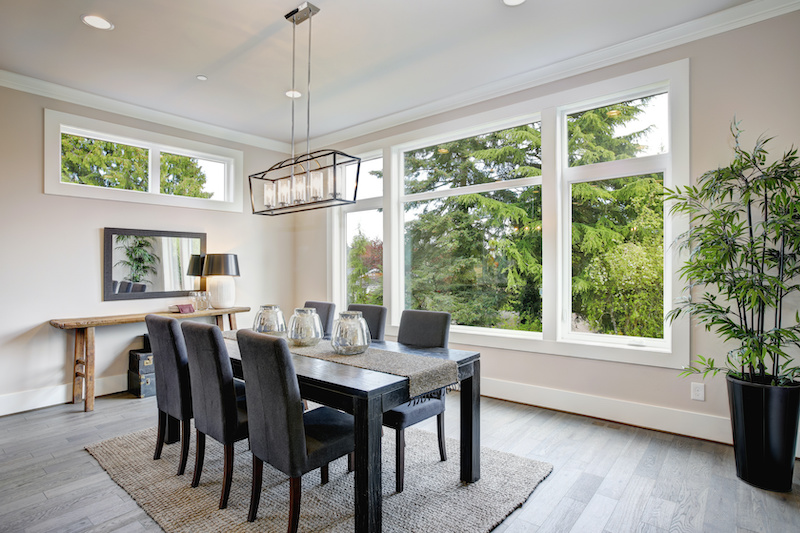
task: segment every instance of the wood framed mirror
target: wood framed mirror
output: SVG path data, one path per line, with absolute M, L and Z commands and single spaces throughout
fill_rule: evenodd
M 103 301 L 175 297 L 186 296 L 193 291 L 205 290 L 205 280 L 199 276 L 191 275 L 189 269 L 192 256 L 206 257 L 206 234 L 202 233 L 116 228 L 104 228 Z

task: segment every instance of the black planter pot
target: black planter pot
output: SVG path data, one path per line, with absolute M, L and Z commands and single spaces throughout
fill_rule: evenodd
M 780 387 L 738 379 L 728 375 L 727 379 L 737 476 L 745 482 L 762 489 L 781 492 L 791 492 L 800 415 L 800 383 L 787 387 Z

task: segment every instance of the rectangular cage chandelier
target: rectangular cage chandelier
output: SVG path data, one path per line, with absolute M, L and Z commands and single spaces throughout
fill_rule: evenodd
M 291 143 L 292 154 L 290 158 L 279 162 L 268 169 L 249 175 L 251 205 L 253 214 L 272 216 L 348 204 L 356 202 L 361 159 L 336 150 L 324 149 L 311 152 L 309 148 L 310 138 L 311 37 L 311 19 L 320 9 L 306 1 L 285 16 L 293 28 L 292 68 Z M 306 153 L 295 156 L 295 100 L 299 95 L 295 87 L 295 69 L 296 27 L 305 20 L 309 20 L 308 49 L 308 70 L 306 100 L 307 110 Z

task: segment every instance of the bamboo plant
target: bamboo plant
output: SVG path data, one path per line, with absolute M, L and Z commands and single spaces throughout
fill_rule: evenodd
M 676 244 L 688 252 L 688 259 L 679 271 L 681 278 L 687 283 L 685 294 L 667 316 L 671 322 L 683 314 L 694 316 L 708 331 L 715 330 L 724 341 L 736 341 L 738 346 L 727 353 L 727 365 L 718 366 L 714 359 L 700 355 L 684 370 L 683 375 L 725 372 L 739 379 L 778 386 L 791 385 L 800 375 L 800 367 L 795 364 L 794 357 L 800 347 L 800 314 L 796 311 L 800 300 L 800 167 L 794 146 L 776 161 L 769 163 L 766 146 L 771 139 L 760 135 L 751 152 L 740 145 L 742 131 L 735 118 L 730 127 L 734 142 L 734 159 L 729 165 L 704 173 L 696 185 L 665 190 L 666 199 L 672 202 L 671 213 L 685 215 L 690 218 L 690 229 L 677 237 Z

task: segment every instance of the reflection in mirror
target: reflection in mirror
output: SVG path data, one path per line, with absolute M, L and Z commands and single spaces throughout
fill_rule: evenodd
M 104 300 L 159 298 L 189 295 L 190 290 L 204 290 L 204 280 L 198 276 L 189 275 L 192 256 L 205 256 L 206 233 L 175 232 L 154 230 L 142 230 L 115 228 L 104 228 Z

